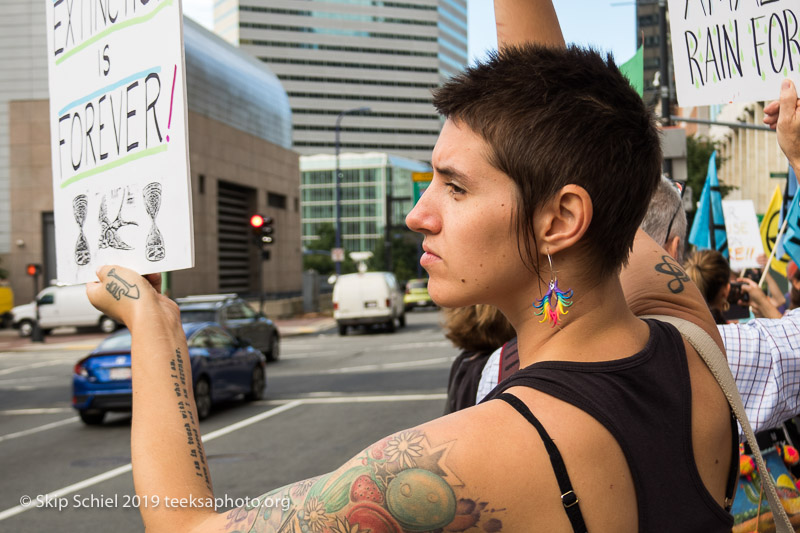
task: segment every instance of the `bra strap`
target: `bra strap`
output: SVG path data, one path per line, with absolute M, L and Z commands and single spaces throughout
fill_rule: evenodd
M 573 490 L 563 459 L 556 445 L 539 421 L 519 398 L 509 393 L 503 393 L 496 398 L 503 400 L 515 409 L 536 428 L 548 453 L 552 467 L 560 489 L 562 503 L 575 533 L 586 533 L 587 529 L 579 505 L 579 501 Z

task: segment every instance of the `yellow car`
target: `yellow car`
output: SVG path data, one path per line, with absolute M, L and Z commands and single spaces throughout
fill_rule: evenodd
M 407 282 L 403 301 L 405 310 L 406 311 L 421 307 L 436 307 L 428 292 L 427 286 L 428 284 L 428 278 L 424 279 L 414 279 Z

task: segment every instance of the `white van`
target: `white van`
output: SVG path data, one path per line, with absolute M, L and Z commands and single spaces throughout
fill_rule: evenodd
M 31 335 L 36 319 L 36 302 L 39 306 L 39 323 L 44 335 L 54 328 L 63 327 L 98 327 L 102 332 L 107 333 L 113 332 L 118 326 L 114 320 L 98 311 L 88 300 L 85 284 L 71 286 L 53 286 L 43 289 L 37 296 L 37 301 L 15 307 L 11 311 L 13 318 L 13 326 L 18 329 L 21 336 L 25 337 Z
M 337 323 L 340 335 L 346 335 L 348 326 L 384 324 L 391 333 L 395 330 L 395 319 L 401 328 L 405 326 L 405 319 L 403 299 L 403 294 L 394 275 L 388 272 L 366 272 L 339 276 L 334 285 L 333 296 L 334 319 Z

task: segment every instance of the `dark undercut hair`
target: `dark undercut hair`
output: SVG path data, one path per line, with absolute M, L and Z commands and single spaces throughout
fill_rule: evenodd
M 491 152 L 486 155 L 492 165 L 509 176 L 517 184 L 519 200 L 515 217 L 520 241 L 530 267 L 539 272 L 533 224 L 535 211 L 567 184 L 577 184 L 587 191 L 593 201 L 593 218 L 580 244 L 585 248 L 598 277 L 617 272 L 627 259 L 636 233 L 660 178 L 662 156 L 659 133 L 652 114 L 609 56 L 605 60 L 597 51 L 571 46 L 563 50 L 530 44 L 503 49 L 449 81 L 434 94 L 434 105 L 443 116 L 466 125 L 487 142 Z

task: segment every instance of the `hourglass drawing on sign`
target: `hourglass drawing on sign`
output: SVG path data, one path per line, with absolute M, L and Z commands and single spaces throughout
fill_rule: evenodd
M 90 263 L 91 257 L 88 242 L 84 233 L 84 224 L 86 219 L 88 203 L 88 197 L 82 194 L 75 197 L 72 202 L 74 215 L 76 221 L 79 227 L 79 235 L 76 244 L 74 254 L 75 262 L 80 266 L 84 266 Z
M 160 231 L 156 225 L 155 220 L 160 208 L 162 196 L 162 188 L 160 183 L 153 182 L 144 187 L 143 194 L 146 212 L 151 218 L 152 224 L 147 236 L 146 243 L 146 259 L 152 262 L 163 260 L 165 256 L 165 248 L 163 238 Z

